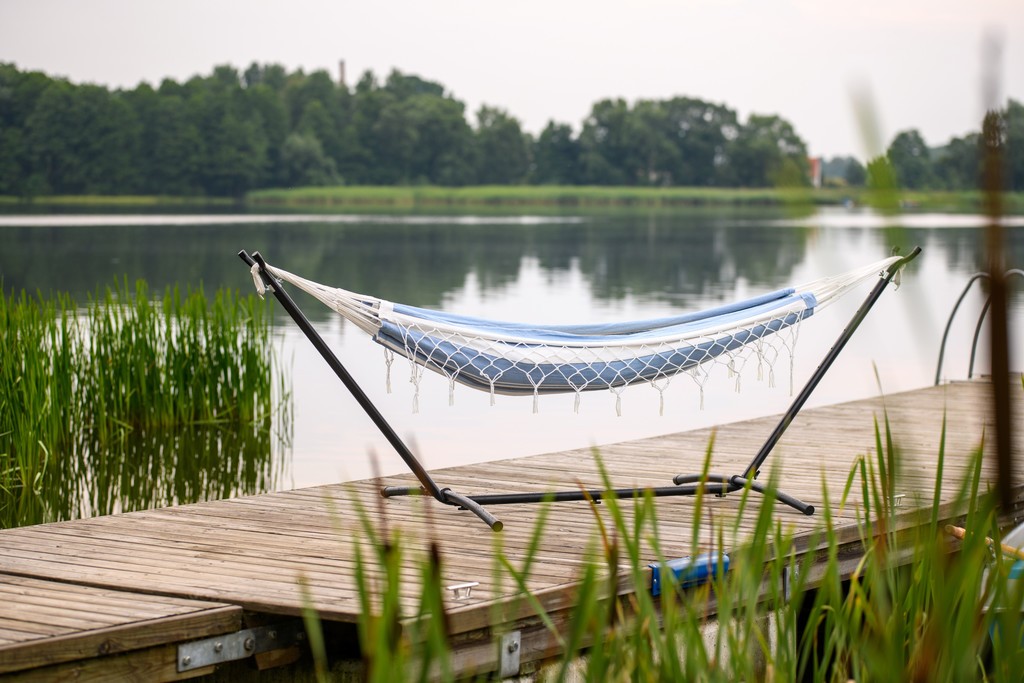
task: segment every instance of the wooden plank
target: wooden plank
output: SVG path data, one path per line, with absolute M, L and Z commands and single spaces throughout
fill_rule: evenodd
M 84 683 L 151 683 L 155 681 L 171 681 L 184 680 L 212 674 L 217 669 L 213 665 L 182 673 L 177 673 L 177 645 L 164 645 L 97 659 L 86 659 L 4 674 L 4 683 L 37 683 L 41 681 L 74 681 Z
M 0 673 L 7 673 L 89 658 L 101 657 L 179 641 L 196 639 L 236 631 L 241 628 L 242 608 L 232 605 L 138 595 L 127 591 L 113 591 L 10 575 L 0 574 L 0 586 L 7 590 L 0 604 Z M 144 607 L 133 607 L 140 597 Z

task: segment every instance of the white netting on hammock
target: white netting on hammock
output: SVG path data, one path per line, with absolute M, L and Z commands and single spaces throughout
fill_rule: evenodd
M 794 350 L 800 321 L 812 311 L 800 300 L 772 318 L 761 318 L 748 326 L 723 326 L 708 333 L 676 332 L 652 338 L 628 340 L 614 334 L 599 340 L 589 337 L 586 346 L 564 341 L 505 338 L 475 334 L 447 325 L 440 325 L 392 313 L 374 338 L 391 352 L 408 358 L 414 384 L 418 387 L 423 367 L 443 374 L 449 380 L 449 402 L 453 401 L 456 382 L 489 392 L 493 403 L 496 394 L 533 396 L 535 412 L 540 394 L 575 393 L 577 410 L 582 392 L 608 389 L 616 395 L 616 410 L 620 413 L 622 392 L 628 386 L 645 382 L 660 393 L 663 405 L 664 392 L 674 377 L 686 371 L 701 391 L 715 366 L 725 367 L 737 383 L 747 366 L 756 364 L 759 379 L 765 376 L 774 384 L 774 366 L 783 349 Z
M 757 377 L 774 385 L 776 363 L 784 355 L 789 361 L 792 391 L 792 362 L 801 322 L 868 277 L 884 274 L 899 258 L 893 257 L 843 274 L 699 312 L 658 319 L 595 325 L 532 325 L 474 318 L 407 306 L 319 284 L 270 266 L 270 274 L 311 294 L 360 328 L 385 348 L 388 382 L 395 353 L 408 359 L 415 388 L 414 411 L 418 406 L 420 380 L 424 367 L 445 376 L 449 384 L 449 402 L 453 402 L 456 383 L 490 392 L 492 403 L 496 394 L 533 395 L 535 412 L 540 394 L 575 393 L 577 410 L 582 392 L 608 389 L 616 395 L 616 411 L 621 412 L 621 393 L 627 386 L 646 383 L 659 392 L 662 412 L 665 392 L 673 378 L 685 372 L 699 388 L 703 405 L 703 388 L 715 368 L 724 367 L 739 389 L 744 371 L 756 366 Z M 254 281 L 260 291 L 264 286 L 254 266 Z

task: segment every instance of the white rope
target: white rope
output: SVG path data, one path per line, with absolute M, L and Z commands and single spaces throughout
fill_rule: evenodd
M 609 387 L 609 391 L 614 394 L 616 399 L 615 404 L 615 409 L 617 418 L 622 416 L 622 394 L 625 389 L 624 385 L 619 387 Z
M 391 381 L 392 371 L 392 367 L 394 360 L 395 354 L 390 348 L 384 347 L 384 351 L 386 371 L 386 392 L 391 395 L 392 391 L 392 385 Z
M 664 393 L 670 383 L 670 378 L 664 378 L 664 382 L 660 386 L 657 379 L 651 380 L 650 385 L 659 393 L 659 416 L 663 418 L 665 403 Z
M 415 363 L 410 361 L 410 382 L 414 388 L 414 392 L 412 402 L 412 411 L 415 415 L 419 413 L 419 401 L 421 381 L 423 372 L 423 367 Z
M 254 262 L 250 269 L 251 276 L 253 280 L 255 288 L 260 299 L 262 300 L 265 298 L 266 288 L 265 284 L 259 270 L 259 264 Z

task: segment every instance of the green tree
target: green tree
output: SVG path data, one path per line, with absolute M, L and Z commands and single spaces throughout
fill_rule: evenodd
M 629 151 L 624 157 L 622 170 L 631 180 L 631 184 L 646 185 L 672 185 L 682 158 L 680 152 L 670 136 L 666 135 L 668 124 L 666 111 L 661 101 L 641 100 L 636 103 L 626 118 L 625 135 Z
M 289 131 L 288 114 L 282 97 L 269 85 L 261 81 L 245 88 L 245 105 L 253 118 L 254 123 L 258 125 L 266 142 L 266 164 L 264 173 L 256 183 L 261 186 L 273 186 L 281 182 L 280 173 L 284 143 Z
M 272 64 L 262 65 L 254 62 L 242 73 L 242 80 L 245 88 L 252 88 L 258 85 L 265 85 L 275 92 L 280 93 L 284 91 L 287 83 L 288 75 L 284 67 L 278 64 Z
M 534 166 L 532 171 L 531 182 L 538 184 L 574 185 L 581 183 L 580 156 L 580 144 L 574 137 L 571 127 L 566 124 L 557 124 L 553 121 L 549 121 L 534 144 L 533 149 Z
M 310 126 L 310 121 L 304 120 L 312 108 L 323 110 L 315 115 L 319 117 L 314 124 L 319 128 L 315 132 L 323 144 L 325 151 L 333 155 L 341 152 L 337 148 L 338 131 L 345 123 L 345 114 L 342 110 L 339 88 L 326 71 L 320 70 L 304 76 L 301 71 L 295 73 L 288 80 L 284 93 L 293 129 L 298 129 Z
M 460 186 L 475 182 L 475 164 L 473 132 L 465 118 L 465 109 L 462 103 L 452 98 L 439 97 L 431 92 L 412 96 L 402 104 L 406 111 L 406 118 L 414 129 L 417 142 L 410 152 L 410 163 L 406 176 L 406 182 L 423 182 L 447 186 Z
M 900 186 L 909 189 L 930 189 L 936 185 L 936 180 L 930 152 L 918 130 L 907 130 L 899 133 L 890 145 L 886 153 L 895 175 L 896 180 Z
M 55 81 L 41 72 L 20 72 L 14 64 L 0 62 L 0 128 L 23 128 L 34 110 L 41 94 Z
M 444 87 L 438 83 L 425 80 L 415 75 L 404 74 L 394 69 L 389 75 L 383 88 L 400 100 L 406 100 L 418 95 L 427 95 L 439 98 L 445 98 Z
M 444 185 L 463 185 L 473 182 L 475 171 L 473 133 L 465 118 L 464 104 L 446 95 L 440 85 L 393 71 L 382 88 L 368 71 L 356 85 L 351 105 L 352 113 L 351 124 L 346 129 L 347 151 L 342 164 L 343 172 L 355 182 L 379 184 L 428 183 Z
M 353 112 L 353 124 L 359 147 L 353 150 L 348 162 L 348 170 L 354 182 L 387 185 L 405 182 L 413 146 L 418 143 L 418 134 L 407 120 L 408 113 L 394 94 L 379 87 L 373 74 L 367 71 L 357 84 Z
M 696 186 L 708 186 L 722 183 L 729 143 L 737 137 L 740 128 L 735 111 L 723 106 L 693 98 L 678 97 L 664 102 L 665 116 L 665 135 L 679 150 L 678 164 L 672 169 L 672 182 L 677 185 Z
M 482 106 L 477 113 L 476 145 L 477 153 L 476 182 L 483 184 L 518 184 L 524 182 L 529 171 L 530 157 L 530 138 L 523 133 L 519 121 L 504 111 L 496 108 Z
M 933 164 L 933 168 L 936 186 L 951 190 L 965 190 L 978 188 L 980 176 L 980 142 L 978 134 L 970 134 L 960 138 L 954 138 L 945 146 L 934 151 L 935 158 Z
M 334 151 L 331 157 L 338 153 L 339 127 L 337 118 L 333 116 L 324 102 L 317 98 L 308 102 L 293 130 L 297 132 L 315 137 L 325 148 Z
M 762 187 L 786 185 L 809 185 L 806 145 L 789 122 L 776 115 L 758 115 L 752 114 L 727 147 L 727 169 L 724 175 L 728 180 L 728 184 L 744 187 Z
M 0 195 L 27 196 L 27 177 L 25 160 L 27 156 L 26 148 L 23 138 L 23 131 L 19 128 L 8 126 L 0 126 L 0 149 L 5 150 L 0 156 Z
M 32 154 L 27 139 L 26 125 L 41 95 L 53 83 L 50 78 L 39 72 L 20 72 L 14 64 L 0 63 L 0 151 L 0 195 L 29 196 L 34 192 L 29 180 L 32 175 Z M 37 176 L 38 184 L 46 185 L 41 176 Z
M 339 181 L 334 161 L 324 154 L 321 144 L 314 134 L 310 132 L 303 133 L 293 132 L 285 140 L 281 154 L 282 178 L 285 185 L 292 186 L 322 186 L 335 184 Z
M 236 68 L 230 65 L 216 65 L 211 76 L 206 81 L 213 89 L 222 92 L 233 93 L 241 87 L 242 81 L 241 76 Z
M 860 187 L 864 186 L 867 180 L 867 171 L 864 165 L 859 162 L 856 158 L 849 157 L 850 162 L 847 166 L 844 177 L 848 185 L 854 187 Z
M 162 96 L 153 117 L 153 138 L 150 144 L 151 163 L 148 182 L 153 193 L 164 195 L 194 195 L 203 194 L 200 178 L 205 151 L 203 137 L 189 113 L 189 108 L 180 96 Z
M 142 193 L 163 195 L 170 194 L 180 194 L 183 188 L 188 186 L 188 182 L 179 185 L 174 189 L 169 189 L 167 184 L 168 172 L 166 165 L 170 160 L 166 155 L 169 146 L 166 139 L 174 130 L 172 121 L 168 121 L 164 115 L 164 106 L 167 101 L 180 99 L 173 95 L 165 96 L 147 84 L 143 83 L 133 90 L 124 92 L 123 97 L 133 110 L 139 127 L 139 137 L 135 157 L 131 162 L 131 166 L 137 178 L 137 187 Z M 183 172 L 184 176 L 194 173 L 194 166 Z M 180 169 L 173 172 L 183 173 Z M 176 141 L 170 144 L 180 144 Z
M 1006 138 L 1005 143 L 1005 150 L 1007 170 L 1007 188 L 1014 191 L 1024 191 L 1024 104 L 1011 98 L 1003 114 Z
M 629 109 L 624 99 L 605 99 L 594 104 L 590 114 L 584 122 L 579 140 L 580 152 L 581 179 L 585 184 L 604 185 L 622 185 L 633 184 L 626 170 L 628 157 L 630 153 L 627 129 Z
M 31 165 L 53 192 L 64 194 L 107 194 L 130 193 L 138 190 L 138 175 L 133 168 L 139 136 L 138 123 L 130 106 L 120 97 L 114 96 L 103 88 L 91 85 L 75 87 L 64 81 L 54 81 L 41 95 L 33 112 L 26 122 L 27 144 L 30 150 Z
M 189 100 L 189 106 L 201 136 L 203 153 L 199 174 L 200 185 L 207 194 L 215 196 L 241 197 L 247 191 L 257 186 L 265 171 L 267 142 L 259 121 L 244 107 L 240 85 L 233 86 L 224 79 L 222 74 L 221 78 L 214 80 L 206 92 Z

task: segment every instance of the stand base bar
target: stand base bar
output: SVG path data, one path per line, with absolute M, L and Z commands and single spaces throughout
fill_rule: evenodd
M 571 491 L 557 491 L 472 495 L 467 497 L 482 505 L 522 504 L 546 502 L 574 502 L 590 500 L 598 502 L 606 495 L 621 499 L 639 497 L 649 494 L 655 497 L 692 496 L 701 493 L 723 496 L 728 493 L 742 490 L 749 485 L 751 490 L 764 495 L 769 495 L 781 502 L 805 514 L 813 514 L 814 507 L 780 490 L 772 489 L 737 475 L 731 476 L 710 474 L 705 477 L 701 475 L 681 475 L 676 478 L 681 485 L 662 487 L 643 487 L 612 489 L 583 489 Z
M 473 512 L 493 530 L 498 531 L 502 530 L 504 524 L 485 509 L 471 497 L 464 496 L 453 491 L 449 487 L 441 490 L 442 497 L 440 502 Z M 380 489 L 381 496 L 386 498 L 402 496 L 426 496 L 430 494 L 421 487 L 408 487 L 386 486 Z

